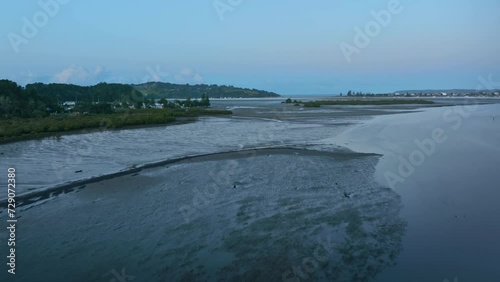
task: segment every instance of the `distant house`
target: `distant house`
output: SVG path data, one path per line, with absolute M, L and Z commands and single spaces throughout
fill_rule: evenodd
M 75 101 L 67 101 L 63 103 L 63 106 L 66 111 L 72 110 L 75 107 L 76 103 Z

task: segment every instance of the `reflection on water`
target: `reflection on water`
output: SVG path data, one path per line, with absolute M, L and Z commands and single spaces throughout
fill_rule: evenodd
M 409 223 L 404 241 L 404 250 L 399 257 L 397 266 L 386 269 L 376 281 L 402 281 L 401 277 L 406 281 L 442 281 L 446 278 L 451 281 L 453 277 L 459 277 L 459 281 L 496 281 L 500 274 L 497 266 L 498 256 L 500 252 L 500 223 L 498 216 L 500 209 L 498 202 L 500 195 L 499 185 L 500 181 L 500 122 L 492 118 L 500 114 L 500 104 L 429 109 L 423 112 L 394 116 L 379 116 L 359 126 L 345 132 L 335 140 L 325 141 L 323 143 L 340 144 L 348 143 L 353 150 L 363 152 L 376 152 L 384 155 L 378 164 L 375 175 L 379 183 L 388 183 L 384 175 L 388 172 L 399 173 L 402 158 L 408 160 L 411 153 L 424 151 L 418 143 L 431 138 L 434 129 L 441 129 L 446 139 L 443 143 L 436 143 L 434 148 L 425 155 L 422 164 L 414 166 L 414 172 L 395 185 L 395 191 L 400 195 L 404 207 L 400 215 Z

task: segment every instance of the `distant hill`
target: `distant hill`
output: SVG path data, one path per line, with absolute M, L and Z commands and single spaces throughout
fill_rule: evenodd
M 199 84 L 201 85 L 176 84 L 157 82 L 149 82 L 144 84 L 132 85 L 135 89 L 141 92 L 149 98 L 157 98 L 155 99 L 164 98 L 199 98 L 203 94 L 207 94 L 212 98 L 218 98 L 220 97 L 225 98 L 229 97 L 242 98 L 256 98 L 281 97 L 278 94 L 271 92 L 261 90 L 244 88 L 240 88 L 232 86 L 226 86 Z
M 277 93 L 254 89 L 240 88 L 232 86 L 204 85 L 183 85 L 167 83 L 154 82 L 135 85 L 111 83 L 102 83 L 92 86 L 81 86 L 77 85 L 52 83 L 51 84 L 37 83 L 29 84 L 23 87 L 12 81 L 6 80 L 0 80 L 0 118 L 33 117 L 42 117 L 55 112 L 60 112 L 64 110 L 63 106 L 65 102 L 74 102 L 79 105 L 86 105 L 107 104 L 117 102 L 131 104 L 142 103 L 145 99 L 178 98 L 191 98 L 196 99 L 206 95 L 212 98 L 226 97 L 247 98 L 280 97 Z
M 61 103 L 68 101 L 93 102 L 112 102 L 116 101 L 127 102 L 133 102 L 142 101 L 144 97 L 142 93 L 131 86 L 126 84 L 102 83 L 92 86 L 81 86 L 69 84 L 51 84 L 35 83 L 33 84 L 29 84 L 25 87 L 28 92 L 34 92 L 44 98 L 49 99 L 54 102 Z

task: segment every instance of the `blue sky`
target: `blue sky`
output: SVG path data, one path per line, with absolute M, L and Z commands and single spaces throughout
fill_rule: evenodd
M 177 83 L 191 83 L 223 84 L 270 90 L 284 95 L 303 94 L 338 94 L 350 90 L 379 93 L 407 89 L 450 88 L 476 88 L 478 77 L 492 75 L 500 81 L 500 1 L 496 0 L 371 0 L 319 0 L 315 1 L 281 0 L 270 1 L 258 0 L 152 0 L 148 1 L 100 0 L 41 0 L 37 1 L 5 1 L 0 14 L 2 21 L 0 28 L 0 77 L 13 80 L 22 85 L 33 82 L 60 82 L 84 85 L 106 82 L 138 83 L 156 80 Z M 356 28 L 368 37 L 368 44 L 355 44 Z M 351 46 L 356 52 L 347 57 L 341 46 Z M 372 12 L 380 13 L 388 17 L 376 18 Z M 44 9 L 40 3 L 48 3 L 51 9 Z

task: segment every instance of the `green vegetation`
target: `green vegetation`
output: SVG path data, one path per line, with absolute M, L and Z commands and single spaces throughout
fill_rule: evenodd
M 50 99 L 39 96 L 33 89 L 25 89 L 19 86 L 14 82 L 7 80 L 0 80 L 0 119 L 5 118 L 25 118 L 36 117 L 38 118 L 46 116 L 51 112 L 55 112 L 62 111 L 62 108 L 55 103 Z
M 196 117 L 204 115 L 223 115 L 232 114 L 231 111 L 194 108 L 189 110 L 181 109 L 149 109 L 123 110 L 117 111 L 111 114 L 59 114 L 41 118 L 28 118 L 0 119 L 0 142 L 7 142 L 51 136 L 60 136 L 62 132 L 88 129 L 98 129 L 102 130 L 111 129 L 117 129 L 129 126 L 140 125 L 153 125 L 166 124 L 181 120 L 194 120 Z
M 157 82 L 150 82 L 132 86 L 136 89 L 149 97 L 154 97 L 155 99 L 166 98 L 175 98 L 184 99 L 188 98 L 201 97 L 201 95 L 206 94 L 212 98 L 227 97 L 257 98 L 278 97 L 281 95 L 271 92 L 254 89 L 240 88 L 232 86 L 226 86 L 199 84 L 201 85 L 176 84 Z
M 175 104 L 181 105 L 181 106 L 190 108 L 193 107 L 209 107 L 210 105 L 209 96 L 206 94 L 201 94 L 201 98 L 200 100 L 194 99 L 196 100 L 191 100 L 191 98 L 189 97 L 184 101 L 180 101 L 176 100 Z
M 301 101 L 295 100 L 292 101 L 291 98 L 289 98 L 285 100 L 286 101 L 281 103 L 292 104 L 290 103 L 297 104 L 302 103 Z
M 390 105 L 413 104 L 432 104 L 435 102 L 425 100 L 417 99 L 386 99 L 382 100 L 325 100 L 305 102 L 299 101 L 293 101 L 295 107 L 296 106 L 301 104 L 305 107 L 319 107 L 323 105 L 355 105 L 353 106 L 360 105 Z M 293 103 L 291 102 L 285 101 L 285 103 Z
M 190 100 L 169 102 L 165 99 L 161 99 L 158 104 L 154 98 L 145 98 L 143 94 L 128 85 L 102 83 L 95 86 L 88 87 L 60 84 L 45 84 L 39 83 L 27 85 L 25 89 L 14 82 L 6 80 L 0 80 L 0 142 L 7 142 L 31 138 L 36 138 L 48 136 L 59 136 L 62 132 L 87 129 L 108 129 L 121 128 L 126 126 L 141 125 L 167 124 L 178 120 L 193 120 L 202 115 L 221 115 L 232 114 L 231 111 L 205 109 L 210 106 L 209 94 L 202 93 L 200 100 Z
M 144 94 L 129 85 L 121 84 L 116 84 L 100 83 L 94 86 L 81 86 L 66 84 L 50 84 L 36 83 L 26 85 L 26 91 L 37 93 L 39 96 L 48 100 L 53 104 L 61 104 L 67 101 L 81 102 L 90 104 L 95 103 L 134 103 L 145 100 Z

